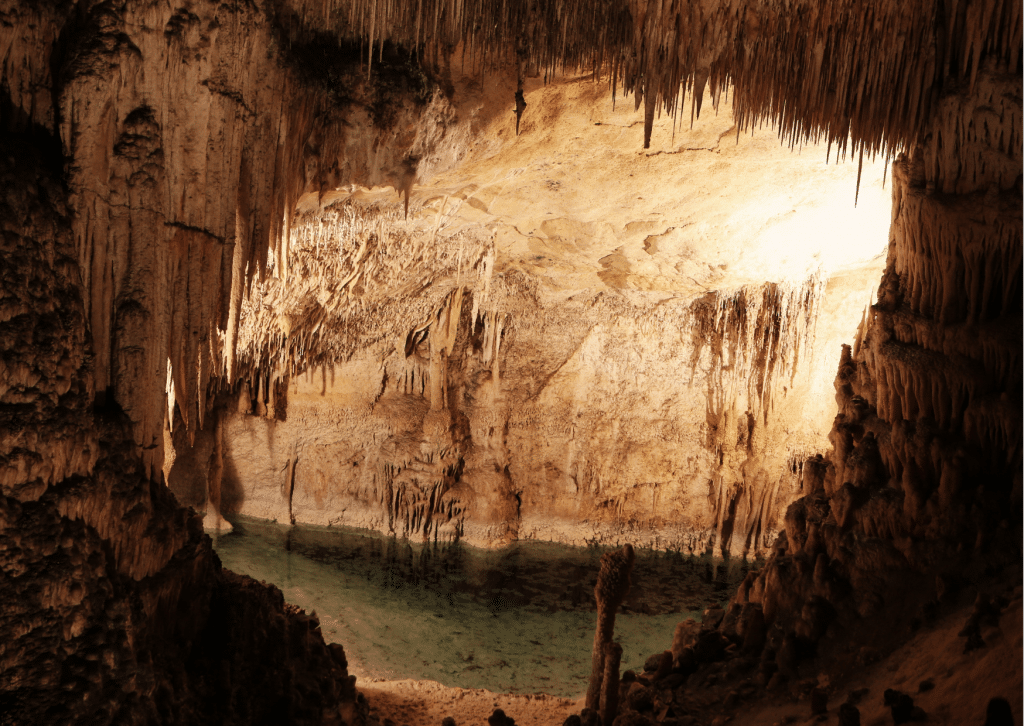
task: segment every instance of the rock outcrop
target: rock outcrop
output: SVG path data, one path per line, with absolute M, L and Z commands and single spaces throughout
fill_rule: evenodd
M 1019 170 L 1022 153 L 1011 129 L 1020 117 L 1019 83 L 997 74 L 979 74 L 975 94 L 957 105 L 976 109 L 963 127 L 959 115 L 937 119 L 927 142 L 894 165 L 894 209 L 887 265 L 878 296 L 851 349 L 846 347 L 836 381 L 838 412 L 831 437 L 834 448 L 807 496 L 787 512 L 785 536 L 762 572 L 740 589 L 735 605 L 763 607 L 766 622 L 806 643 L 820 640 L 835 617 L 845 624 L 869 618 L 897 598 L 914 604 L 886 617 L 891 625 L 914 616 L 915 608 L 942 596 L 934 584 L 960 581 L 979 558 L 994 571 L 1021 558 L 1019 511 L 1021 507 L 1021 232 L 1020 179 L 1002 171 L 1015 164 Z M 954 162 L 947 159 L 932 171 L 927 168 L 941 139 L 952 135 L 950 128 L 970 139 Z M 1005 136 L 984 130 L 993 97 L 1004 103 Z M 950 174 L 948 164 L 979 170 L 973 180 Z
M 1020 80 L 994 71 L 979 72 L 973 90 L 959 89 L 941 105 L 957 112 L 937 116 L 919 147 L 893 164 L 894 204 L 888 260 L 877 300 L 864 319 L 853 346 L 846 346 L 835 383 L 838 411 L 832 433 L 833 451 L 804 465 L 807 494 L 788 507 L 784 532 L 762 570 L 748 574 L 720 622 L 706 614 L 704 626 L 693 621 L 679 625 L 673 645 L 675 671 L 693 683 L 684 693 L 677 689 L 673 709 L 701 702 L 700 689 L 721 679 L 717 707 L 728 712 L 757 687 L 811 697 L 812 706 L 827 709 L 828 676 L 841 682 L 890 652 L 913 632 L 958 608 L 972 610 L 961 635 L 965 654 L 979 647 L 978 622 L 999 620 L 1002 607 L 1019 608 L 1021 545 L 1021 305 Z M 927 718 L 910 695 L 889 689 L 884 704 L 898 724 Z M 1002 698 L 995 673 L 990 684 L 979 684 L 979 699 Z M 840 711 L 840 722 L 860 722 L 853 702 Z M 990 127 L 992 105 L 1001 106 L 1002 133 Z M 961 140 L 956 154 L 943 156 L 945 139 Z M 922 681 L 921 692 L 936 687 Z
M 150 480 L 136 451 L 130 420 L 111 402 L 94 409 L 82 294 L 65 191 L 47 158 L 25 147 L 54 143 L 38 132 L 0 142 L 0 179 L 5 190 L 0 216 L 3 227 L 3 317 L 0 323 L 0 356 L 5 374 L 0 392 L 0 415 L 4 423 L 0 509 L 0 659 L 3 672 L 0 705 L 6 723 L 358 723 L 367 710 L 357 697 L 341 646 L 324 644 L 315 619 L 285 604 L 278 589 L 223 570 L 196 515 L 180 507 L 164 485 Z

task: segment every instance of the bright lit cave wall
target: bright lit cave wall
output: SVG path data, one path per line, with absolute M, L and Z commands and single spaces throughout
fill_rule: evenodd
M 191 503 L 215 526 L 220 511 L 324 523 L 338 520 L 407 535 L 496 544 L 519 538 L 638 543 L 769 556 L 735 594 L 719 632 L 735 641 L 752 622 L 765 626 L 749 648 L 788 654 L 779 670 L 794 683 L 819 672 L 793 654 L 853 653 L 858 637 L 891 649 L 919 610 L 958 588 L 995 591 L 1019 583 L 1021 530 L 1021 16 L 1019 3 L 1000 0 L 959 3 L 768 2 L 740 10 L 727 3 L 417 3 L 275 0 L 244 3 L 63 0 L 0 0 L 0 489 L 0 710 L 15 723 L 364 723 L 366 714 L 339 644 L 325 645 L 317 622 L 284 602 L 279 591 L 221 569 Z M 870 212 L 879 192 L 888 199 L 880 229 Z M 857 221 L 834 204 L 858 195 Z M 520 83 L 528 106 L 519 120 L 512 112 Z
M 774 128 L 736 137 L 731 103 L 676 131 L 667 116 L 654 126 L 650 150 L 638 150 L 633 105 L 615 104 L 604 83 L 535 78 L 526 83 L 528 107 L 544 109 L 544 126 L 527 116 L 517 137 L 512 114 L 497 117 L 479 131 L 455 168 L 414 188 L 408 220 L 395 191 L 362 189 L 303 199 L 292 232 L 287 274 L 256 288 L 241 313 L 240 356 L 269 355 L 261 373 L 223 399 L 222 410 L 191 446 L 182 430 L 167 435 L 165 474 L 179 500 L 205 510 L 300 522 L 368 527 L 415 539 L 456 539 L 487 546 L 527 538 L 570 542 L 633 543 L 692 552 L 763 554 L 776 538 L 787 506 L 802 492 L 804 460 L 826 451 L 835 411 L 833 384 L 843 343 L 853 339 L 883 269 L 890 191 L 882 188 L 883 163 L 869 163 L 858 193 L 856 163 L 827 163 L 825 147 L 780 148 Z M 455 76 L 459 117 L 473 114 L 472 78 Z M 515 79 L 499 73 L 486 83 L 507 95 Z M 210 506 L 210 462 L 220 480 Z

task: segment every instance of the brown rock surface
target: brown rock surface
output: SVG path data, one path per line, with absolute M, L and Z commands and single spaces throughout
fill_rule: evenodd
M 756 689 L 752 672 L 782 699 L 848 680 L 899 644 L 919 621 L 1019 581 L 1021 553 L 1021 3 L 1009 0 L 958 3 L 766 2 L 746 8 L 730 2 L 382 3 L 355 0 L 151 3 L 138 0 L 0 0 L 0 669 L 0 712 L 16 723 L 357 723 L 363 715 L 339 647 L 325 647 L 315 621 L 286 606 L 277 591 L 221 570 L 195 515 L 179 507 L 160 479 L 166 428 L 184 477 L 196 501 L 304 521 L 347 521 L 416 536 L 456 537 L 490 545 L 521 537 L 648 543 L 735 552 L 773 550 L 766 567 L 743 584 L 718 628 L 680 634 L 688 684 L 643 700 L 660 714 L 684 706 L 695 720 L 724 723 Z M 735 172 L 722 141 L 765 121 L 791 148 L 817 140 L 859 158 L 848 182 L 870 191 L 862 157 L 895 157 L 888 257 L 876 299 L 841 359 L 835 341 L 849 339 L 871 281 L 838 263 L 822 278 L 806 260 L 780 259 L 772 230 L 744 215 L 716 219 L 691 180 Z M 1020 587 L 995 634 L 981 616 L 960 644 L 943 623 L 913 640 L 889 673 L 869 670 L 873 692 L 936 678 L 938 686 L 915 697 L 939 723 L 975 720 L 989 696 L 1020 692 Z M 634 112 L 592 114 L 604 94 L 589 70 L 634 95 Z M 685 121 L 684 94 L 707 121 L 679 148 L 666 127 Z M 762 182 L 748 196 L 795 208 L 805 204 Z M 209 428 L 211 456 L 185 454 L 197 432 Z M 595 135 L 565 134 L 559 118 L 566 110 Z M 584 79 L 540 87 L 566 69 L 589 71 Z M 215 401 L 258 416 L 210 417 Z M 736 122 L 709 123 L 707 108 L 729 108 Z M 629 143 L 635 158 L 609 165 L 608 154 Z M 513 89 L 522 88 L 528 108 L 513 121 Z M 868 723 L 881 717 L 878 699 L 859 705 Z M 961 669 L 945 678 L 929 670 L 938 658 Z M 409 221 L 398 222 L 399 200 L 386 185 L 405 192 Z M 828 211 L 810 229 L 848 225 Z M 674 174 L 673 157 L 698 159 L 686 174 Z M 837 412 L 822 393 L 835 370 Z M 652 174 L 609 191 L 641 166 Z M 807 360 L 820 344 L 837 358 Z M 846 309 L 827 323 L 817 310 Z M 749 252 L 744 264 L 718 253 Z M 796 229 L 774 225 L 788 243 Z
M 3 318 L 0 322 L 0 357 L 5 373 L 0 394 L 4 475 L 0 504 L 0 713 L 8 724 L 81 723 L 355 723 L 366 713 L 348 676 L 342 648 L 325 646 L 316 622 L 283 601 L 280 590 L 222 570 L 196 515 L 179 507 L 166 487 L 147 478 L 131 436 L 130 423 L 114 405 L 94 411 L 81 296 L 64 191 L 45 158 L 8 139 L 0 144 L 0 178 L 3 182 Z
M 231 416 L 225 422 L 225 491 L 236 512 L 280 518 L 279 473 L 297 459 L 291 512 L 299 522 L 369 527 L 412 537 L 455 537 L 486 546 L 525 537 L 577 543 L 623 541 L 695 551 L 763 552 L 774 538 L 787 504 L 800 493 L 800 463 L 809 452 L 824 449 L 834 413 L 828 402 L 840 347 L 861 318 L 883 261 L 862 240 L 881 237 L 888 218 L 879 164 L 865 174 L 858 208 L 851 205 L 856 168 L 826 164 L 823 156 L 780 149 L 768 133 L 733 140 L 729 104 L 674 137 L 670 118 L 657 123 L 650 155 L 638 154 L 627 126 L 636 118 L 588 80 L 563 79 L 546 86 L 527 83 L 532 106 L 545 109 L 545 122 L 523 122 L 529 132 L 515 138 L 511 119 L 495 119 L 458 167 L 414 189 L 412 214 L 407 222 L 392 190 L 377 189 L 304 200 L 293 240 L 290 282 L 269 281 L 243 310 L 240 359 L 258 381 L 242 410 L 260 412 L 276 407 L 269 421 Z M 443 360 L 431 357 L 432 317 L 448 309 L 446 299 L 462 288 L 465 301 Z M 444 377 L 453 433 L 437 438 L 427 427 L 432 373 L 439 366 Z M 477 103 L 464 78 L 456 88 Z M 827 238 L 816 230 L 840 223 Z

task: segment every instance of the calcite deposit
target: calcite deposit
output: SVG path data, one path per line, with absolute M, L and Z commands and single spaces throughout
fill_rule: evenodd
M 287 522 L 346 522 L 407 536 L 497 545 L 527 537 L 769 556 L 721 611 L 677 630 L 670 668 L 623 677 L 616 724 L 726 719 L 765 689 L 778 698 L 810 697 L 819 712 L 862 669 L 920 629 L 975 605 L 962 636 L 970 653 L 1019 625 L 1021 543 L 1022 17 L 1015 0 L 591 2 L 304 0 L 0 0 L 0 711 L 10 723 L 349 723 L 367 720 L 339 644 L 325 645 L 315 617 L 285 605 L 278 591 L 222 570 L 191 504 L 216 528 L 224 513 L 243 512 Z M 970 698 L 947 680 L 932 684 L 946 720 L 970 720 L 992 696 L 1009 699 L 1019 720 L 1019 693 L 1005 693 L 1005 653 L 1020 661 L 1020 638 L 970 665 Z M 879 188 L 876 160 L 889 187 L 889 236 L 821 201 L 837 188 L 866 212 Z M 913 713 L 906 684 L 882 685 L 893 706 Z M 781 149 L 742 170 L 764 139 Z M 747 191 L 720 196 L 727 177 Z
M 279 590 L 222 569 L 196 513 L 181 508 L 164 484 L 150 479 L 136 450 L 130 420 L 109 401 L 94 408 L 91 365 L 85 338 L 84 309 L 65 192 L 48 157 L 31 150 L 27 134 L 0 144 L 0 179 L 3 189 L 3 320 L 0 324 L 0 357 L 5 375 L 0 400 L 4 437 L 0 457 L 4 467 L 0 503 L 0 662 L 3 674 L 0 709 L 8 723 L 224 723 L 228 722 L 355 723 L 367 712 L 357 699 L 341 645 L 325 646 L 315 619 L 285 604 Z
M 882 247 L 857 249 L 859 237 L 882 236 L 888 219 L 881 165 L 869 166 L 858 206 L 853 206 L 856 167 L 828 165 L 823 156 L 780 149 L 770 133 L 728 140 L 733 123 L 728 105 L 674 138 L 670 118 L 657 123 L 652 154 L 640 157 L 627 130 L 633 110 L 614 108 L 609 94 L 589 80 L 542 83 L 526 83 L 532 105 L 547 109 L 547 129 L 525 120 L 526 135 L 514 136 L 512 117 L 492 120 L 487 148 L 470 151 L 457 168 L 415 188 L 409 220 L 390 189 L 347 192 L 304 199 L 292 241 L 289 283 L 271 279 L 243 306 L 238 369 L 254 371 L 224 422 L 224 503 L 236 512 L 287 521 L 368 527 L 417 539 L 459 539 L 486 546 L 528 537 L 577 543 L 621 541 L 700 552 L 762 553 L 775 538 L 786 506 L 800 493 L 802 460 L 829 445 L 831 384 L 842 344 L 860 321 L 883 264 Z M 438 438 L 428 419 L 439 371 L 453 434 Z M 582 148 L 601 141 L 601 172 L 585 184 L 592 158 Z M 190 493 L 171 476 L 169 485 L 189 503 L 204 507 L 203 493 Z M 441 356 L 434 355 L 438 315 L 445 315 Z M 840 218 L 846 227 L 821 238 L 816 229 Z M 290 498 L 281 499 L 282 476 L 291 476 Z

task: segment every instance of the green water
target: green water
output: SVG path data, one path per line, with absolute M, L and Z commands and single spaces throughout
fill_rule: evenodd
M 431 679 L 450 686 L 574 697 L 585 691 L 596 617 L 593 591 L 603 547 L 578 548 L 548 543 L 523 542 L 502 550 L 485 550 L 457 544 L 418 544 L 365 531 L 338 527 L 290 526 L 240 517 L 231 519 L 235 531 L 214 539 L 215 549 L 226 568 L 277 585 L 291 603 L 318 614 L 325 639 L 343 644 L 354 672 L 370 677 Z M 669 648 L 676 622 L 697 616 L 710 605 L 724 603 L 751 567 L 750 563 L 638 550 L 630 594 L 616 621 L 616 639 L 623 647 L 623 669 L 640 669 L 647 656 Z

